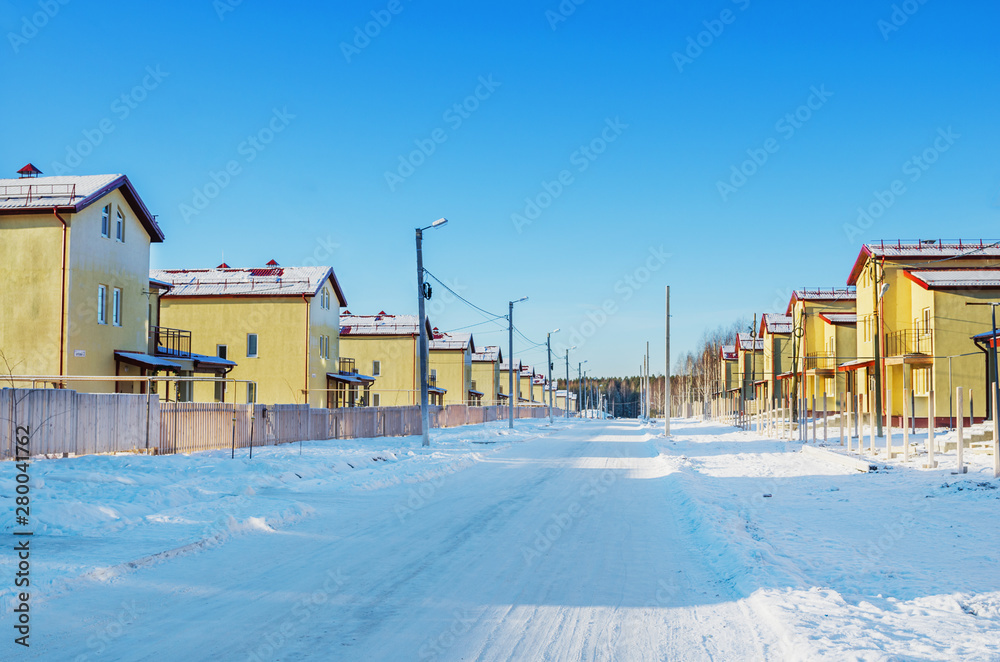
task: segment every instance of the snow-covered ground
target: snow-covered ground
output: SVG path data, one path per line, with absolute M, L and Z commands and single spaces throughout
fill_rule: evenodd
M 1 659 L 78 660 L 595 660 L 726 659 L 1000 660 L 1000 493 L 987 456 L 970 455 L 970 474 L 952 476 L 954 453 L 939 457 L 939 469 L 895 462 L 877 473 L 862 474 L 798 453 L 799 445 L 707 423 L 675 419 L 670 440 L 661 437 L 662 423 L 520 420 L 512 434 L 501 424 L 434 431 L 430 450 L 413 438 L 314 442 L 242 452 L 232 461 L 227 451 L 163 457 L 101 456 L 32 462 L 32 646 L 14 646 L 10 611 L 15 560 L 9 544 L 0 553 Z M 0 493 L 6 534 L 13 531 L 14 470 L 10 462 L 0 465 Z

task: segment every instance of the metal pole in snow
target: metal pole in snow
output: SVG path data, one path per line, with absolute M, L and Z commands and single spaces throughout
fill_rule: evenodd
M 967 470 L 964 464 L 964 442 L 963 407 L 963 391 L 961 386 L 956 388 L 955 402 L 957 406 L 958 415 L 956 433 L 957 431 L 957 469 L 956 474 L 964 474 Z
M 670 436 L 671 391 L 670 378 L 670 287 L 666 285 L 666 309 L 665 326 L 666 330 L 665 337 L 665 369 L 664 390 L 665 424 L 664 433 L 666 437 Z

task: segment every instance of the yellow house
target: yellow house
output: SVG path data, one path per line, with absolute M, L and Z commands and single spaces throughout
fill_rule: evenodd
M 549 392 L 553 390 L 553 407 L 560 409 L 565 412 L 567 408 L 567 393 L 565 389 L 560 389 L 554 385 L 547 385 L 545 389 L 545 405 L 549 405 Z M 569 395 L 569 412 L 576 411 L 577 394 L 571 392 Z
M 536 376 L 532 366 L 521 364 L 519 384 L 519 401 L 527 403 L 539 403 L 535 397 L 534 386 L 534 380 Z
M 458 405 L 462 404 L 477 405 L 481 404 L 483 393 L 472 389 L 472 355 L 476 352 L 472 334 L 451 334 L 442 332 L 434 328 L 429 345 L 429 383 L 444 390 L 443 405 Z
M 234 394 L 227 394 L 219 385 L 196 383 L 178 398 L 184 400 L 221 400 L 238 402 L 287 403 L 305 403 L 315 407 L 332 406 L 340 374 L 339 347 L 340 307 L 347 304 L 332 267 L 282 267 L 272 260 L 263 268 L 230 268 L 224 264 L 212 269 L 153 270 L 150 277 L 171 284 L 171 289 L 160 296 L 160 317 L 164 325 L 189 331 L 199 351 L 238 362 L 229 377 L 251 381 Z
M 824 394 L 828 396 L 828 407 L 834 408 L 838 392 L 838 355 L 828 341 L 828 323 L 820 316 L 826 313 L 855 313 L 856 292 L 854 287 L 841 288 L 804 288 L 793 292 L 785 314 L 791 316 L 794 330 L 793 356 L 794 360 L 789 387 L 797 399 L 804 395 L 807 400 L 807 410 L 811 410 L 813 402 L 820 406 Z M 842 379 L 840 386 L 845 386 Z
M 857 335 L 856 328 L 857 316 L 855 312 L 825 312 L 819 314 L 819 318 L 822 322 L 823 345 L 826 355 L 834 357 L 834 364 L 838 367 L 832 381 L 827 381 L 825 386 L 828 397 L 828 409 L 835 411 L 839 405 L 841 394 L 855 394 L 851 371 L 840 369 L 841 365 L 855 360 L 855 353 L 857 349 Z
M 19 171 L 20 179 L 0 179 L 0 271 L 5 286 L 0 291 L 0 349 L 6 362 L 2 366 L 19 375 L 88 376 L 139 376 L 145 374 L 149 363 L 157 363 L 154 356 L 144 361 L 149 345 L 148 303 L 150 244 L 163 242 L 164 235 L 126 175 L 119 174 L 45 177 L 30 163 Z M 64 382 L 64 386 L 86 392 L 115 392 L 115 381 L 101 382 Z M 125 383 L 121 390 L 131 391 L 134 385 Z M 135 357 L 134 361 L 122 359 L 121 353 Z
M 501 404 L 500 399 L 501 390 L 500 377 L 500 364 L 503 360 L 501 348 L 497 346 L 487 346 L 472 355 L 472 381 L 471 390 L 483 393 L 482 404 L 491 406 Z
M 536 374 L 532 380 L 532 399 L 545 405 L 548 406 L 548 401 L 546 393 L 547 383 L 547 377 L 543 374 Z
M 718 357 L 718 373 L 720 381 L 715 393 L 715 399 L 722 401 L 735 402 L 738 398 L 740 387 L 740 380 L 738 358 L 735 344 L 721 346 Z
M 777 404 L 781 404 L 787 394 L 783 387 L 786 382 L 781 376 L 792 369 L 792 319 L 789 315 L 770 313 L 763 313 L 761 319 L 758 334 L 763 346 L 763 374 L 761 387 L 758 392 L 758 396 Z
M 509 404 L 508 400 L 510 397 L 510 383 L 511 371 L 509 362 L 501 360 L 498 371 L 500 375 L 499 390 L 501 397 L 501 404 Z M 514 377 L 513 382 L 516 391 L 515 404 L 525 401 L 522 392 L 520 374 L 523 367 L 521 361 L 518 360 L 513 363 L 513 373 Z
M 754 398 L 754 384 L 763 379 L 764 372 L 763 349 L 763 339 L 755 337 L 748 333 L 738 333 L 736 341 L 737 367 L 740 393 L 744 399 L 750 400 Z
M 953 390 L 956 386 L 974 390 L 974 416 L 979 419 L 987 414 L 981 356 L 961 356 L 976 350 L 969 337 L 990 329 L 990 308 L 986 306 L 965 306 L 967 302 L 995 301 L 1000 294 L 1000 285 L 995 267 L 1000 256 L 1000 245 L 976 241 L 881 242 L 863 245 L 848 277 L 848 283 L 857 285 L 857 382 L 859 393 L 875 392 L 876 382 L 881 381 L 884 404 L 886 391 L 893 392 L 888 412 L 895 417 L 902 413 L 903 388 L 915 392 L 911 401 L 919 424 L 925 425 L 928 414 L 928 395 L 931 389 L 935 394 L 935 415 L 937 425 L 947 425 L 950 415 L 954 415 Z M 875 360 L 877 338 L 879 362 Z M 884 378 L 876 381 L 878 371 Z
M 340 338 L 340 351 L 342 355 L 352 357 L 361 371 L 377 379 L 371 390 L 371 398 L 369 402 L 372 406 L 408 406 L 420 404 L 419 329 L 416 315 L 391 315 L 382 311 L 375 315 L 354 315 L 347 311 L 341 316 Z M 445 391 L 431 383 L 430 388 L 430 399 L 432 404 L 440 404 Z M 433 337 L 429 321 L 425 320 L 425 329 L 429 338 Z

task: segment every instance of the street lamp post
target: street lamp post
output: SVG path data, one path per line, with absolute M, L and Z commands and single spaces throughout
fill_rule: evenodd
M 520 299 L 509 302 L 508 326 L 509 338 L 509 356 L 508 360 L 509 374 L 509 383 L 510 393 L 509 398 L 510 402 L 509 407 L 509 428 L 513 430 L 514 424 L 514 408 L 517 403 L 517 394 L 515 391 L 514 384 L 513 339 L 513 308 L 515 303 L 526 301 L 529 297 L 523 297 Z
M 557 328 L 547 334 L 547 338 L 546 342 L 547 346 L 547 365 L 548 369 L 547 373 L 548 377 L 549 395 L 549 402 L 548 411 L 550 426 L 553 422 L 552 411 L 553 400 L 552 375 L 551 336 L 554 333 L 556 333 L 561 329 Z
M 425 299 L 429 298 L 424 278 L 424 273 L 422 253 L 422 239 L 423 231 L 428 229 L 442 227 L 448 222 L 446 218 L 440 218 L 427 227 L 416 229 L 416 237 L 418 296 L 419 358 L 421 382 L 421 404 L 422 446 L 429 446 L 429 429 L 428 356 L 428 341 L 426 329 L 425 304 Z
M 578 412 L 580 412 L 581 419 L 583 415 L 583 403 L 584 405 L 583 397 L 584 393 L 583 389 L 582 364 L 588 362 L 585 360 L 578 363 Z
M 565 358 L 566 375 L 565 390 L 565 418 L 569 418 L 569 402 L 570 404 L 569 395 L 569 350 L 577 348 L 574 346 L 566 349 Z

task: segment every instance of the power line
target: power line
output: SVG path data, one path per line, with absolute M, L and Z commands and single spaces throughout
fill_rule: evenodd
M 507 318 L 502 315 L 497 315 L 478 306 L 469 301 L 460 295 L 426 269 L 423 271 L 434 280 L 457 298 L 471 307 L 493 319 Z

